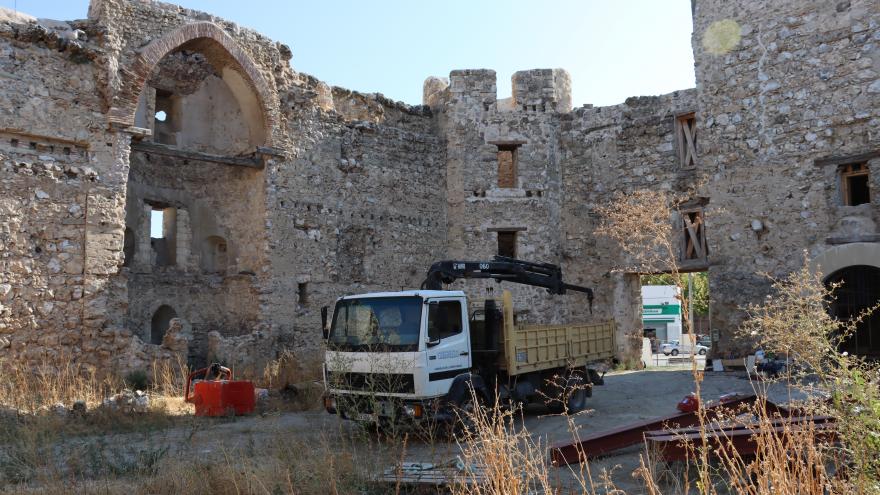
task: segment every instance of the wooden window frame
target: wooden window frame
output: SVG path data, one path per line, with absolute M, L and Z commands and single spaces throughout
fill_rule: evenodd
M 680 211 L 681 222 L 681 226 L 684 237 L 681 249 L 681 261 L 686 262 L 699 261 L 708 262 L 708 244 L 706 239 L 705 216 L 705 211 L 701 208 L 697 209 L 689 209 Z
M 860 177 L 865 176 L 869 193 L 868 202 L 870 204 L 870 171 L 867 163 L 861 162 L 841 165 L 838 173 L 840 180 L 841 200 L 843 205 L 848 206 L 858 206 L 853 204 L 850 188 L 850 180 L 855 177 Z
M 684 169 L 691 169 L 696 168 L 697 164 L 696 143 L 697 134 L 696 117 L 694 112 L 677 115 L 674 122 L 676 145 L 678 152 L 679 166 Z

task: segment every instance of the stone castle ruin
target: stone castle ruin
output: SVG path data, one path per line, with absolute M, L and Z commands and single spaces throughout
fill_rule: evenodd
M 425 82 L 423 106 L 412 106 L 328 85 L 291 67 L 291 49 L 230 21 L 172 5 L 141 0 L 92 0 L 87 19 L 67 22 L 38 20 L 4 10 L 0 17 L 0 356 L 34 362 L 65 357 L 97 369 L 129 369 L 176 354 L 198 363 L 220 349 L 256 349 L 254 360 L 286 347 L 311 356 L 320 348 L 320 309 L 342 294 L 418 287 L 429 264 L 438 259 L 489 259 L 496 253 L 561 264 L 568 282 L 594 287 L 597 297 L 591 317 L 581 296 L 551 297 L 539 289 L 511 286 L 525 320 L 547 322 L 613 317 L 617 323 L 620 358 L 635 356 L 641 324 L 639 275 L 615 270 L 623 261 L 611 242 L 596 235 L 596 208 L 619 193 L 647 188 L 676 192 L 696 191 L 690 209 L 669 222 L 681 235 L 681 266 L 709 272 L 716 351 L 732 349 L 731 335 L 743 316 L 740 306 L 763 299 L 770 284 L 759 272 L 782 275 L 800 266 L 804 250 L 830 280 L 845 281 L 843 295 L 830 309 L 844 317 L 880 299 L 880 193 L 880 4 L 873 0 L 826 2 L 811 0 L 696 0 L 693 5 L 696 87 L 660 96 L 631 98 L 617 106 L 572 108 L 569 74 L 559 68 L 515 72 L 510 98 L 499 98 L 492 70 L 461 70 Z M 851 345 L 855 353 L 880 354 L 880 320 L 864 321 Z M 494 284 L 467 284 L 473 294 Z

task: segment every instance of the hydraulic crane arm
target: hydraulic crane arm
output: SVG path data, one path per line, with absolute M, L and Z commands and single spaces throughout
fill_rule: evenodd
M 592 289 L 563 282 L 561 268 L 557 265 L 546 263 L 536 263 L 500 256 L 495 256 L 493 261 L 484 262 L 466 261 L 439 261 L 432 264 L 421 287 L 425 290 L 442 290 L 444 284 L 449 284 L 460 278 L 471 278 L 494 279 L 499 282 L 505 281 L 546 288 L 552 294 L 565 294 L 567 290 L 582 292 L 587 294 L 591 313 L 592 311 L 593 293 Z

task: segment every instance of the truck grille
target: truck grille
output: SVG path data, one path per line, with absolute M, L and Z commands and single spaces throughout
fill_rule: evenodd
M 332 372 L 328 371 L 327 374 L 329 388 L 380 393 L 392 393 L 411 394 L 415 393 L 414 382 L 414 378 L 412 374 L 390 374 L 368 373 L 346 372 Z

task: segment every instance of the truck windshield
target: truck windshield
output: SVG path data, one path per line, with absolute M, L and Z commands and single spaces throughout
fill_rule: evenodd
M 386 352 L 391 351 L 414 351 L 418 350 L 422 304 L 422 299 L 418 297 L 393 297 L 389 298 L 369 298 L 340 300 L 336 304 L 328 342 L 330 347 L 337 350 Z

